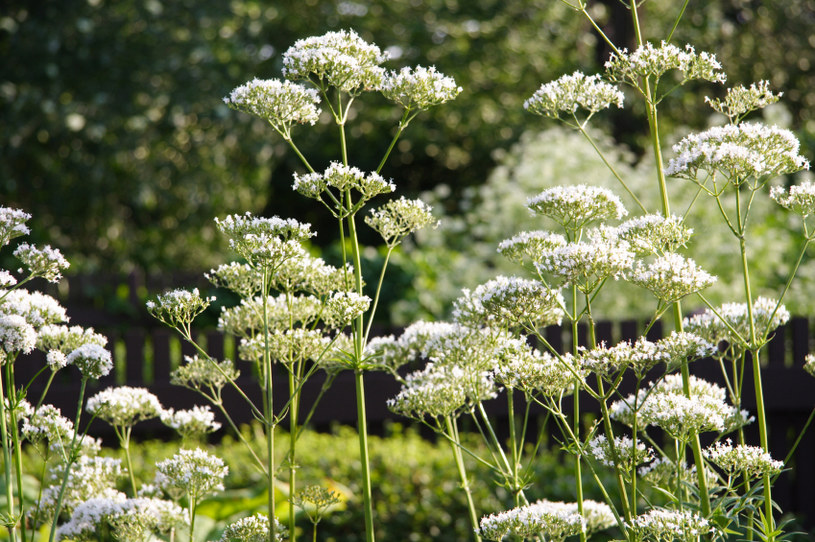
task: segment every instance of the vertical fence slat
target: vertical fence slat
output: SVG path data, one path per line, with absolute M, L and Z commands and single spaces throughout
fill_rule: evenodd
M 143 369 L 144 369 L 144 358 L 145 330 L 138 328 L 130 328 L 124 333 L 124 337 L 126 357 L 126 366 L 125 373 L 127 385 L 136 386 L 142 386 L 146 385 Z
M 768 365 L 774 367 L 782 367 L 786 366 L 786 336 L 790 331 L 788 325 L 783 325 L 776 330 L 768 345 Z
M 151 334 L 153 366 L 153 370 L 154 378 L 156 383 L 163 383 L 168 382 L 171 369 L 170 342 L 171 332 L 166 329 L 161 328 L 153 330 Z
M 799 317 L 793 317 L 789 324 L 792 330 L 792 363 L 794 367 L 803 365 L 805 357 L 809 352 L 809 322 L 807 318 Z

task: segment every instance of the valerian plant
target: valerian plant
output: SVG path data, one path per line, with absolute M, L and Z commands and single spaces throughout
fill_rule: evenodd
M 399 338 L 382 339 L 376 345 L 384 359 L 428 359 L 427 367 L 404 378 L 402 391 L 389 403 L 393 411 L 422 422 L 450 441 L 466 493 L 470 494 L 461 454 L 471 454 L 478 464 L 491 469 L 513 498 L 513 509 L 479 518 L 470 498 L 470 514 L 476 540 L 531 539 L 560 540 L 573 536 L 586 541 L 595 531 L 615 526 L 619 537 L 629 541 L 717 540 L 733 535 L 746 539 L 779 540 L 786 536 L 772 498 L 772 484 L 787 464 L 769 453 L 760 358 L 775 329 L 790 318 L 782 303 L 812 239 L 813 187 L 808 183 L 767 188 L 775 178 L 809 169 L 795 136 L 786 129 L 743 121 L 747 115 L 779 99 L 766 82 L 730 88 L 723 97 L 705 100 L 729 122 L 685 137 L 673 147 L 673 157 L 665 164 L 658 108 L 676 87 L 695 80 L 717 85 L 725 83 L 726 74 L 714 54 L 670 43 L 688 4 L 679 7 L 675 26 L 663 41 L 645 39 L 639 17 L 642 2 L 627 2 L 638 42 L 633 52 L 617 46 L 602 32 L 583 1 L 567 4 L 586 17 L 612 51 L 603 73 L 588 76 L 577 72 L 542 85 L 523 106 L 531 112 L 572 126 L 594 144 L 586 125 L 606 108 L 623 106 L 623 90 L 644 104 L 656 167 L 654 189 L 659 195 L 660 209 L 648 210 L 611 166 L 610 171 L 641 209 L 641 215 L 630 218 L 620 199 L 608 190 L 581 184 L 554 188 L 529 197 L 528 208 L 540 218 L 542 229 L 519 233 L 497 246 L 500 253 L 526 270 L 526 276 L 496 278 L 464 293 L 455 304 L 452 323 L 413 324 Z M 681 216 L 672 214 L 670 178 L 695 184 L 699 193 L 713 198 L 739 249 L 744 299 L 715 307 L 706 300 L 703 291 L 718 279 L 681 253 L 692 238 L 692 201 Z M 754 296 L 748 262 L 751 204 L 766 195 L 803 219 L 802 249 L 783 290 L 774 299 Z M 523 444 L 542 441 L 544 435 L 530 435 L 529 412 L 532 407 L 544 408 L 557 428 L 563 450 L 574 458 L 575 503 L 528 502 L 524 491 L 536 481 L 525 475 L 537 449 Z M 591 304 L 609 292 L 614 281 L 628 281 L 652 294 L 653 315 L 641 339 L 609 345 L 597 340 Z M 509 439 L 500 439 L 482 403 L 506 392 Z M 470 416 L 488 445 L 489 455 L 479 456 L 462 444 L 457 419 Z M 551 343 L 544 327 L 563 321 L 571 328 L 571 344 L 564 353 Z M 725 386 L 690 376 L 690 363 L 718 363 Z M 584 470 L 607 499 L 597 522 L 597 504 L 584 498 Z M 676 328 L 660 341 L 644 337 L 667 314 Z M 751 373 L 756 413 L 743 410 L 746 375 Z M 706 311 L 686 318 L 681 304 L 689 299 L 707 306 Z M 594 401 L 600 414 L 587 427 L 582 402 Z M 758 424 L 759 445 L 747 443 L 744 426 Z M 662 505 L 649 499 L 643 487 L 654 487 L 666 500 Z M 579 342 L 578 323 L 587 326 L 587 340 Z M 606 487 L 604 472 L 611 471 L 614 487 Z M 700 434 L 714 443 L 703 449 Z M 810 357 L 804 369 L 813 374 Z
M 360 218 L 371 202 L 395 192 L 398 184 L 380 174 L 402 133 L 421 112 L 454 99 L 461 91 L 453 79 L 430 67 L 406 67 L 396 70 L 386 70 L 387 54 L 350 29 L 299 40 L 283 54 L 284 80 L 252 80 L 237 87 L 223 100 L 230 108 L 263 118 L 302 161 L 303 170 L 293 174 L 293 190 L 325 207 L 337 221 L 342 257 L 339 267 L 330 265 L 309 253 L 310 226 L 292 219 L 234 215 L 215 221 L 239 260 L 212 270 L 207 276 L 216 287 L 228 289 L 240 296 L 240 304 L 222 309 L 218 328 L 240 339 L 239 357 L 254 364 L 263 401 L 258 405 L 237 385 L 237 370 L 231 360 L 214 360 L 196 340 L 192 327 L 193 320 L 214 301 L 196 291 L 174 291 L 161 295 L 147 307 L 152 314 L 194 345 L 198 353 L 174 373 L 174 382 L 198 391 L 219 409 L 233 428 L 237 429 L 223 405 L 221 392 L 226 386 L 235 389 L 264 427 L 267 450 L 251 452 L 268 483 L 267 515 L 255 522 L 244 521 L 234 532 L 252 531 L 251 538 L 279 539 L 281 533 L 276 514 L 275 491 L 279 466 L 274 464 L 275 427 L 288 417 L 290 438 L 286 463 L 289 498 L 289 539 L 296 539 L 296 506 L 305 502 L 297 488 L 297 440 L 317 405 L 316 401 L 302 419 L 301 391 L 307 380 L 319 370 L 328 373 L 318 400 L 340 370 L 352 370 L 355 378 L 366 541 L 375 540 L 368 452 L 364 373 L 371 370 L 396 370 L 371 351 L 371 327 L 391 254 L 407 236 L 418 229 L 436 224 L 429 206 L 420 201 L 403 198 L 387 200 L 365 213 L 364 222 L 382 237 L 386 251 L 381 271 L 369 286 L 361 271 Z M 347 135 L 357 103 L 372 92 L 380 93 L 401 111 L 400 120 L 376 170 L 366 172 L 352 162 Z M 340 152 L 336 160 L 314 167 L 301 152 L 293 137 L 298 125 L 315 123 L 327 118 L 336 123 Z M 282 367 L 288 380 L 283 409 L 275 410 L 275 395 L 280 393 L 276 367 Z

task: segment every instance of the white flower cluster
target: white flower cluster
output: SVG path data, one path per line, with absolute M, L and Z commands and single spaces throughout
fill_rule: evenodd
M 770 127 L 759 123 L 741 123 L 737 125 L 729 125 L 711 128 L 701 133 L 688 135 L 672 148 L 677 157 L 671 159 L 665 173 L 695 179 L 698 175 L 699 170 L 722 173 L 730 182 L 739 184 L 750 178 L 761 180 L 780 175 L 793 173 L 809 168 L 809 162 L 799 154 L 799 141 L 791 131 L 774 126 Z
M 258 116 L 268 121 L 284 138 L 291 139 L 290 130 L 293 123 L 307 123 L 314 125 L 319 118 L 320 112 L 316 105 L 321 101 L 318 91 L 290 81 L 281 81 L 276 79 L 262 80 L 256 78 L 235 88 L 230 95 L 224 98 L 224 102 L 231 108 Z
M 408 235 L 429 225 L 437 226 L 438 222 L 433 216 L 431 207 L 420 199 L 408 199 L 401 197 L 397 200 L 392 200 L 377 209 L 371 209 L 370 215 L 365 217 L 365 223 L 380 234 L 388 247 L 395 247 Z
M 203 407 L 197 405 L 190 409 L 177 411 L 171 408 L 162 410 L 160 417 L 163 424 L 175 430 L 184 438 L 199 438 L 208 433 L 212 433 L 220 429 L 221 424 L 215 420 L 215 416 L 211 409 L 208 405 Z
M 71 352 L 66 359 L 67 363 L 75 365 L 80 371 L 84 378 L 97 379 L 110 373 L 113 366 L 112 356 L 108 350 L 98 344 L 86 343 Z
M 753 84 L 748 88 L 742 85 L 728 89 L 724 99 L 706 97 L 705 102 L 709 104 L 712 109 L 725 116 L 734 124 L 750 112 L 763 108 L 778 101 L 783 93 L 774 94 L 769 85 L 769 81 L 763 80 Z
M 690 396 L 684 393 L 681 374 L 672 374 L 648 388 L 639 390 L 636 396 L 630 395 L 624 399 L 613 403 L 610 409 L 611 417 L 627 425 L 632 425 L 635 414 L 639 416 L 642 426 L 655 425 L 666 431 L 670 436 L 679 440 L 686 440 L 692 434 L 713 431 L 722 433 L 734 430 L 752 421 L 748 414 L 729 405 L 725 401 L 726 391 L 718 385 L 690 376 Z
M 205 278 L 211 282 L 215 287 L 227 289 L 236 293 L 242 298 L 250 298 L 259 293 L 262 287 L 261 275 L 246 264 L 235 262 L 221 265 L 204 274 Z
M 498 246 L 497 251 L 511 261 L 519 264 L 523 264 L 527 262 L 537 262 L 541 253 L 549 251 L 567 244 L 567 240 L 563 235 L 541 230 L 522 232 L 509 239 L 502 241 Z
M 741 473 L 746 473 L 750 477 L 759 478 L 765 475 L 774 475 L 780 473 L 784 467 L 784 462 L 772 459 L 770 454 L 759 447 L 746 445 L 739 445 L 733 446 L 729 439 L 725 442 L 718 442 L 702 451 L 703 456 L 731 476 L 735 476 Z
M 581 72 L 577 71 L 570 75 L 565 75 L 552 82 L 544 84 L 528 99 L 524 103 L 524 108 L 534 113 L 559 120 L 561 113 L 575 114 L 579 108 L 587 110 L 590 116 L 613 105 L 619 108 L 623 108 L 624 94 L 614 86 L 606 82 L 598 75 L 587 76 Z
M 306 295 L 293 295 L 281 294 L 277 296 L 257 297 L 250 299 L 242 299 L 239 305 L 232 307 L 224 307 L 219 318 L 218 327 L 221 331 L 243 338 L 252 338 L 266 326 L 273 330 L 287 330 L 292 322 L 308 325 L 316 321 L 320 318 L 323 307 L 321 301 L 314 296 Z M 264 320 L 264 300 L 266 313 Z
M 628 248 L 628 244 L 624 242 L 608 242 L 598 241 L 570 243 L 539 255 L 540 261 L 533 262 L 537 272 L 543 275 L 548 275 L 564 284 L 576 284 L 581 291 L 590 292 L 602 281 L 609 278 L 619 279 L 624 278 L 634 263 L 634 255 Z
M 543 353 L 527 344 L 523 339 L 507 339 L 498 352 L 495 367 L 493 373 L 496 382 L 510 389 L 516 389 L 529 394 L 539 394 L 557 398 L 570 394 L 574 391 L 574 384 L 582 379 L 585 374 L 577 365 L 574 358 L 567 355 L 559 359 L 547 353 Z
M 246 340 L 241 341 L 238 350 L 241 359 L 257 363 L 261 363 L 267 352 L 272 360 L 288 364 L 302 360 L 309 360 L 320 361 L 331 340 L 320 330 L 299 327 L 294 329 L 274 330 L 266 336 L 258 334 Z
M 639 89 L 642 78 L 652 77 L 658 79 L 668 71 L 675 70 L 681 72 L 682 82 L 698 79 L 721 83 L 725 83 L 726 77 L 721 65 L 713 54 L 705 52 L 697 53 L 691 45 L 687 45 L 683 49 L 664 41 L 657 47 L 648 41 L 631 53 L 624 49 L 619 54 L 613 53 L 605 64 L 608 76 L 610 80 L 629 84 Z
M 180 289 L 172 290 L 158 296 L 156 301 L 147 301 L 146 306 L 149 313 L 154 317 L 172 327 L 187 328 L 195 318 L 205 310 L 216 299 L 212 297 L 201 297 L 199 290 L 196 288 L 191 291 Z
M 462 408 L 467 404 L 466 382 L 473 377 L 483 380 L 484 388 L 488 389 L 491 385 L 490 378 L 487 372 L 477 375 L 469 374 L 461 368 L 446 364 L 440 364 L 428 363 L 424 369 L 408 374 L 402 388 L 396 397 L 387 401 L 388 408 L 394 412 L 413 419 L 421 419 L 427 416 L 432 418 L 450 415 Z
M 815 356 L 812 354 L 807 354 L 805 358 L 804 370 L 809 374 L 815 377 Z
M 86 411 L 116 427 L 129 427 L 140 421 L 159 417 L 164 410 L 158 398 L 145 388 L 141 388 L 125 386 L 106 388 L 89 398 L 86 405 Z
M 387 58 L 387 54 L 382 53 L 378 46 L 366 42 L 354 31 L 342 30 L 298 40 L 283 55 L 283 75 L 290 79 L 309 79 L 314 76 L 321 84 L 325 82 L 347 93 L 356 94 L 364 90 L 380 90 L 385 78 L 385 70 L 380 66 Z
M 705 271 L 692 260 L 675 253 L 668 252 L 658 257 L 650 263 L 646 264 L 639 262 L 629 275 L 627 280 L 652 292 L 657 299 L 666 304 L 677 301 L 686 296 L 700 291 L 712 285 L 718 278 Z
M 563 541 L 566 537 L 579 534 L 586 529 L 586 519 L 579 514 L 575 503 L 566 503 L 541 500 L 534 503 L 481 518 L 479 532 L 485 540 L 501 541 L 505 536 L 515 536 L 525 539 L 541 536 L 548 541 Z
M 367 296 L 348 291 L 336 291 L 325 301 L 325 308 L 327 313 L 323 315 L 324 322 L 330 327 L 335 328 L 342 328 L 356 318 L 364 314 L 369 309 L 372 299 Z
M 243 518 L 227 526 L 218 542 L 269 542 L 269 522 L 268 517 L 262 514 L 255 514 L 255 515 Z M 275 542 L 282 542 L 287 539 L 287 534 L 286 529 L 275 517 Z
M 28 323 L 36 328 L 40 328 L 45 325 L 66 322 L 68 319 L 65 308 L 61 306 L 57 300 L 50 296 L 34 291 L 30 292 L 21 288 L 8 292 L 0 290 L 0 295 L 3 299 L 0 303 L 0 313 L 22 316 Z
M 58 539 L 69 539 L 77 541 L 94 540 L 103 524 L 109 524 L 116 540 L 132 541 L 149 539 L 152 533 L 165 533 L 185 525 L 188 521 L 183 510 L 175 503 L 156 498 L 138 497 L 128 499 L 123 493 L 111 491 L 106 496 L 92 498 L 77 506 L 68 522 L 60 526 L 57 533 Z
M 37 344 L 37 348 L 46 351 L 57 351 L 66 355 L 83 344 L 96 344 L 102 347 L 107 345 L 108 339 L 103 335 L 95 332 L 93 328 L 85 328 L 78 326 L 72 326 L 48 324 L 40 328 L 38 332 Z
M 0 316 L 0 346 L 6 354 L 29 353 L 36 347 L 37 333 L 34 327 L 26 321 L 25 317 L 15 314 L 5 314 Z M 4 355 L 0 361 L 0 365 L 4 364 L 9 357 Z
M 14 250 L 14 256 L 22 262 L 29 270 L 30 275 L 36 277 L 42 277 L 51 282 L 56 283 L 60 281 L 62 277 L 62 270 L 67 269 L 70 265 L 59 250 L 47 245 L 41 248 L 36 247 L 27 243 L 22 243 Z
M 527 205 L 531 210 L 537 214 L 548 216 L 569 231 L 577 231 L 587 224 L 596 221 L 622 218 L 627 212 L 621 200 L 608 189 L 596 186 L 575 185 L 571 186 L 559 186 L 547 189 L 535 196 L 528 198 Z
M 247 212 L 243 215 L 230 215 L 223 219 L 215 218 L 216 226 L 229 240 L 229 246 L 241 256 L 246 259 L 249 265 L 256 268 L 274 268 L 287 259 L 304 256 L 305 250 L 300 243 L 315 235 L 310 228 L 310 224 L 301 223 L 293 219 L 283 219 L 276 216 L 270 218 L 256 217 Z
M 16 285 L 18 281 L 9 271 L 5 270 L 0 270 L 0 288 L 7 288 Z
M 5 207 L 0 207 L 0 247 L 7 245 L 11 239 L 29 234 L 30 230 L 24 223 L 31 218 L 31 215 L 21 210 Z
M 805 218 L 815 214 L 815 184 L 811 181 L 806 181 L 799 184 L 790 186 L 788 190 L 780 186 L 773 186 L 770 191 L 770 197 L 783 207 Z
M 221 390 L 227 383 L 236 379 L 240 374 L 231 360 L 227 359 L 220 362 L 216 360 L 196 357 L 185 356 L 185 362 L 172 372 L 170 382 L 174 385 L 178 385 L 200 391 L 207 390 L 218 396 Z
M 685 541 L 700 540 L 702 536 L 712 532 L 713 528 L 706 519 L 688 510 L 678 511 L 660 508 L 654 508 L 632 520 L 628 527 L 638 535 L 638 540 L 652 540 L 656 542 L 672 542 L 677 539 Z
M 229 470 L 221 459 L 198 448 L 193 450 L 182 449 L 172 457 L 156 464 L 156 470 L 155 481 L 156 485 L 169 492 L 178 490 L 189 496 L 191 500 L 196 500 L 214 492 L 224 490 L 223 481 Z
M 338 268 L 325 263 L 323 259 L 313 257 L 306 252 L 302 257 L 294 258 L 282 262 L 272 277 L 270 282 L 272 287 L 282 292 L 304 292 L 320 297 L 324 297 L 335 291 L 345 289 L 355 274 L 353 266 L 349 263 L 343 268 Z
M 586 453 L 604 466 L 615 468 L 620 468 L 626 472 L 633 472 L 639 465 L 650 463 L 654 458 L 654 451 L 639 440 L 635 442 L 629 436 L 615 436 L 613 447 L 605 435 L 598 435 L 588 442 Z
M 65 442 L 70 439 L 73 434 L 74 428 L 72 421 L 61 415 L 61 411 L 52 405 L 44 404 L 39 407 L 23 418 L 21 430 L 23 437 L 34 444 L 44 439 L 49 443 L 60 442 Z
M 727 303 L 717 308 L 715 313 L 709 309 L 700 314 L 685 319 L 683 325 L 686 330 L 696 334 L 717 345 L 724 341 L 734 345 L 741 345 L 750 340 L 750 314 L 746 303 Z M 779 304 L 774 300 L 764 297 L 759 297 L 753 302 L 752 312 L 757 336 L 762 337 L 789 321 L 790 315 L 784 305 Z
M 406 67 L 397 72 L 392 70 L 385 78 L 381 87 L 381 91 L 386 98 L 399 104 L 407 110 L 417 109 L 424 110 L 434 106 L 440 105 L 456 98 L 462 90 L 452 77 L 446 76 L 436 70 L 434 66 L 426 67 L 418 66 L 414 68 Z
M 628 242 L 631 250 L 640 255 L 662 254 L 666 252 L 671 252 L 686 245 L 693 233 L 692 229 L 686 226 L 682 218 L 674 215 L 666 217 L 656 214 L 649 214 L 630 219 L 619 225 L 614 232 L 619 239 Z
M 387 181 L 380 175 L 374 172 L 366 173 L 356 167 L 348 166 L 336 161 L 331 163 L 323 173 L 294 174 L 293 189 L 305 196 L 322 201 L 331 209 L 331 205 L 323 200 L 323 194 L 328 191 L 328 196 L 334 206 L 332 212 L 338 217 L 343 217 L 352 212 L 364 202 L 378 195 L 394 192 L 397 186 L 391 181 Z M 345 193 L 352 190 L 357 191 L 361 196 L 361 201 L 351 208 L 347 206 Z M 335 195 L 328 190 L 334 188 L 339 193 Z
M 607 349 L 603 343 L 597 348 L 581 351 L 579 357 L 580 366 L 586 370 L 605 376 L 627 368 L 632 369 L 639 377 L 643 376 L 651 369 L 659 363 L 664 363 L 669 370 L 685 361 L 693 361 L 711 355 L 715 352 L 715 346 L 698 335 L 684 332 L 672 332 L 669 336 L 654 343 L 642 337 L 633 344 L 627 341 L 623 341 Z
M 120 459 L 101 457 L 93 457 L 81 454 L 71 467 L 68 477 L 63 502 L 63 510 L 69 514 L 82 503 L 92 498 L 101 496 L 115 488 L 117 482 L 125 473 Z M 61 488 L 65 466 L 62 462 L 51 467 L 49 474 L 50 485 L 43 490 L 41 498 L 38 504 L 39 508 L 47 513 L 52 513 L 57 502 Z
M 474 323 L 479 320 L 484 323 L 491 322 L 514 325 L 538 327 L 560 324 L 564 313 L 562 308 L 565 303 L 559 290 L 547 288 L 541 281 L 512 277 L 499 276 L 481 285 L 472 292 L 469 302 L 483 309 L 484 315 L 479 318 L 471 314 L 466 322 Z M 460 308 L 458 302 L 455 308 Z

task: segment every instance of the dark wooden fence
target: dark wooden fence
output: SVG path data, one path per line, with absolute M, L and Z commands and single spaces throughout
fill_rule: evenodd
M 146 298 L 167 288 L 178 286 L 207 288 L 200 276 L 148 277 L 131 273 L 124 281 L 119 277 L 80 277 L 60 285 L 60 289 L 48 292 L 61 298 L 68 309 L 72 325 L 93 326 L 108 337 L 115 362 L 115 370 L 93 386 L 89 393 L 115 385 L 143 386 L 156 394 L 165 407 L 186 408 L 206 402 L 193 392 L 169 384 L 170 373 L 192 349 L 168 329 L 161 327 L 147 315 L 143 305 Z M 804 358 L 812 347 L 815 318 L 795 317 L 775 333 L 761 368 L 771 452 L 776 459 L 786 457 L 815 405 L 815 380 L 802 370 Z M 782 475 L 776 483 L 774 496 L 784 509 L 798 514 L 809 529 L 815 525 L 815 427 L 803 435 L 790 463 L 792 470 Z M 327 428 L 331 423 L 355 424 L 356 416 L 353 375 L 346 372 L 339 375 L 316 409 L 312 422 L 316 428 Z M 370 372 L 366 377 L 368 419 L 375 431 L 386 420 L 396 417 L 386 409 L 386 400 L 398 394 L 399 386 L 390 375 Z M 70 414 L 75 409 L 79 386 L 77 372 L 72 368 L 60 373 L 46 400 Z M 611 344 L 624 340 L 638 338 L 644 325 L 634 321 L 598 322 L 597 338 Z M 214 330 L 202 330 L 199 335 L 212 357 L 236 359 L 236 344 Z M 238 423 L 252 422 L 251 412 L 236 394 L 226 392 L 225 405 Z M 704 360 L 691 364 L 691 372 L 697 376 L 721 383 L 720 369 L 715 362 Z M 36 359 L 14 364 L 18 382 L 32 376 L 41 365 Z M 555 347 L 570 343 L 569 331 L 553 326 L 546 331 L 548 339 Z M 241 373 L 239 384 L 245 390 L 256 390 L 249 363 L 237 362 Z M 304 405 L 310 405 L 322 386 L 323 376 L 318 374 L 304 390 Z M 159 424 L 146 422 L 135 427 L 142 436 L 168 436 Z M 745 376 L 745 409 L 755 412 L 752 388 L 752 375 Z M 45 379 L 40 377 L 29 390 L 29 396 L 37 398 Z M 506 410 L 506 401 L 497 401 L 490 407 L 498 417 Z M 112 305 L 88 301 L 112 295 L 119 303 Z M 651 339 L 661 337 L 661 329 L 657 326 L 648 334 Z M 758 442 L 754 424 L 748 429 L 748 438 Z M 104 435 L 106 429 L 99 424 L 93 430 Z M 284 394 L 276 394 L 282 408 Z

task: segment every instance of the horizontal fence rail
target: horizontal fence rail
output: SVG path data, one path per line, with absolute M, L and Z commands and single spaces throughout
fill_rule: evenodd
M 206 400 L 193 391 L 169 384 L 171 371 L 195 351 L 171 330 L 161 327 L 146 314 L 144 298 L 177 285 L 206 287 L 199 275 L 152 279 L 133 273 L 126 280 L 77 278 L 49 293 L 61 299 L 66 306 L 72 325 L 93 326 L 110 339 L 108 346 L 114 357 L 114 371 L 94 384 L 88 395 L 111 386 L 124 385 L 147 388 L 159 398 L 165 408 L 183 409 L 205 404 Z M 815 406 L 815 380 L 803 371 L 804 358 L 811 351 L 815 319 L 795 317 L 775 332 L 762 363 L 762 377 L 771 453 L 776 460 L 786 458 Z M 815 427 L 803 435 L 789 464 L 791 470 L 778 478 L 773 494 L 784 510 L 796 513 L 808 529 L 815 526 Z M 326 429 L 335 423 L 353 425 L 356 421 L 354 374 L 345 372 L 339 374 L 324 394 L 310 422 L 317 429 Z M 400 385 L 387 373 L 372 372 L 366 375 L 367 414 L 373 430 L 380 430 L 387 420 L 401 420 L 387 409 L 386 401 L 399 393 Z M 60 371 L 45 400 L 65 412 L 74 411 L 79 390 L 79 377 L 76 368 Z M 612 344 L 625 340 L 637 340 L 645 327 L 642 322 L 627 320 L 618 322 L 598 321 L 596 327 L 597 340 Z M 212 358 L 237 360 L 237 342 L 213 329 L 197 331 L 198 338 Z M 227 388 L 224 392 L 224 406 L 238 424 L 253 422 L 251 411 L 235 391 Z M 99 307 L 80 302 L 88 288 L 102 296 L 113 291 L 122 304 L 114 317 Z M 17 383 L 28 382 L 44 365 L 44 355 L 35 353 L 15 364 Z M 235 361 L 240 373 L 237 383 L 258 405 L 260 396 L 250 363 Z M 720 366 L 712 360 L 701 360 L 690 364 L 691 374 L 723 385 Z M 170 430 L 155 420 L 137 424 L 134 428 L 134 438 L 171 437 Z M 326 377 L 318 372 L 303 389 L 303 409 L 308 410 L 320 392 Z M 571 342 L 570 329 L 553 326 L 544 331 L 550 344 L 560 351 Z M 751 385 L 752 377 L 749 371 L 745 376 L 744 408 L 754 413 L 755 407 Z M 36 400 L 41 394 L 48 375 L 39 375 L 28 390 L 28 396 Z M 499 417 L 506 413 L 506 400 L 496 400 L 486 405 L 489 412 Z M 92 427 L 92 434 L 110 438 L 112 431 L 97 420 Z M 757 428 L 748 425 L 747 440 L 758 443 Z M 653 341 L 663 335 L 658 323 L 647 334 Z M 581 326 L 578 331 L 578 342 L 586 344 L 586 328 Z M 279 366 L 277 381 L 286 386 L 285 369 Z M 277 408 L 283 408 L 286 394 L 279 392 Z

